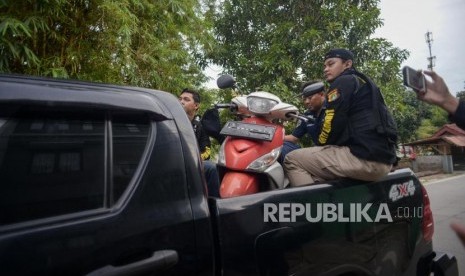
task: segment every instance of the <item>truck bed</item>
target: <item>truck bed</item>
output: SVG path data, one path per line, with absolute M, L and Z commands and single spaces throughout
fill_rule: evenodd
M 346 179 L 329 183 L 264 192 L 246 196 L 226 199 L 208 199 L 214 218 L 214 225 L 218 232 L 216 250 L 224 275 L 254 275 L 258 273 L 262 275 L 314 275 L 329 273 L 323 275 L 337 275 L 347 272 L 382 275 L 414 275 L 417 264 L 422 255 L 432 251 L 432 242 L 423 240 L 421 230 L 423 198 L 420 183 L 411 170 L 403 169 L 389 174 L 379 182 L 363 182 Z M 404 189 L 402 197 L 393 193 L 393 186 L 403 185 L 406 189 L 410 183 L 410 190 Z M 338 209 L 334 212 L 324 212 L 334 207 Z M 321 211 L 321 217 L 317 216 L 319 207 Z

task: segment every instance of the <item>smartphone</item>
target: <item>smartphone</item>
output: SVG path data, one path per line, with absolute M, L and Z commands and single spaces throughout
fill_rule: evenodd
M 426 82 L 424 74 L 420 71 L 412 68 L 408 66 L 404 66 L 402 70 L 403 74 L 403 81 L 405 86 L 412 88 L 415 92 L 419 92 L 420 90 L 424 90 L 426 86 Z

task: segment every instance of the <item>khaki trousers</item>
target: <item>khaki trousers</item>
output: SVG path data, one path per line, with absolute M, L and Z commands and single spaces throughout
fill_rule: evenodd
M 367 181 L 375 181 L 388 174 L 391 169 L 391 165 L 367 160 L 361 159 L 353 155 L 348 147 L 329 145 L 328 146 L 304 148 L 295 150 L 286 155 L 284 162 L 284 168 L 292 186 L 297 186 L 310 185 L 317 181 L 319 182 L 324 181 L 333 180 L 345 177 Z

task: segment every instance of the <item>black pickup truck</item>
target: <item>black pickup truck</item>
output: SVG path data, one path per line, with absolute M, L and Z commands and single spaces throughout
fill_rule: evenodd
M 434 252 L 432 247 L 433 219 L 426 191 L 412 172 L 406 169 L 393 172 L 379 182 L 363 183 L 348 179 L 304 187 L 263 191 L 250 195 L 224 199 L 208 197 L 199 154 L 191 124 L 177 99 L 169 93 L 141 88 L 20 76 L 0 75 L 0 275 L 431 275 L 457 275 L 456 258 L 447 254 Z

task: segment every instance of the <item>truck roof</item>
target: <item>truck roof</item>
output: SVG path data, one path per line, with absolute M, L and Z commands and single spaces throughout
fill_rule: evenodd
M 29 102 L 49 104 L 53 100 L 54 104 L 73 104 L 73 106 L 80 105 L 88 107 L 116 109 L 138 110 L 162 116 L 165 119 L 173 119 L 171 113 L 168 109 L 169 105 L 179 104 L 175 96 L 169 93 L 158 90 L 128 86 L 122 86 L 100 83 L 63 79 L 56 79 L 41 77 L 18 75 L 10 75 L 0 74 L 0 97 L 3 102 Z M 28 92 L 28 88 L 33 89 L 35 93 Z

